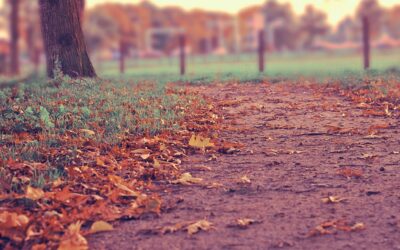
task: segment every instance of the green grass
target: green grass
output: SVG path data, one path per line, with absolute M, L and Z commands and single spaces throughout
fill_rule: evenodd
M 363 75 L 362 62 L 361 55 L 353 53 L 316 53 L 295 53 L 266 55 L 266 70 L 265 74 L 258 74 L 257 59 L 255 55 L 234 55 L 219 57 L 214 56 L 202 57 L 193 57 L 189 58 L 187 67 L 188 73 L 184 78 L 179 77 L 179 63 L 177 59 L 143 59 L 139 61 L 129 60 L 126 65 L 127 70 L 123 77 L 134 79 L 143 79 L 159 81 L 177 81 L 181 80 L 194 82 L 199 81 L 221 81 L 234 79 L 244 81 L 266 78 L 288 78 L 293 79 L 301 76 L 306 77 L 316 77 L 320 78 L 337 77 L 344 75 Z M 376 72 L 383 72 L 388 69 L 395 68 L 400 68 L 400 50 L 390 50 L 388 51 L 374 51 L 372 55 L 372 60 L 371 71 Z M 101 76 L 110 78 L 120 76 L 117 61 L 96 63 L 97 70 Z

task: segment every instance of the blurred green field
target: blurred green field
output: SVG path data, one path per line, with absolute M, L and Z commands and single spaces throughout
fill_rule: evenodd
M 182 78 L 179 75 L 179 61 L 175 58 L 127 60 L 124 78 L 131 78 L 161 81 L 188 80 L 212 80 L 235 79 L 242 80 L 267 77 L 272 78 L 280 77 L 287 78 L 296 78 L 301 76 L 308 77 L 339 77 L 345 75 L 359 75 L 364 73 L 362 63 L 362 58 L 360 54 L 356 53 L 329 53 L 315 52 L 313 53 L 295 53 L 274 54 L 266 55 L 266 70 L 265 74 L 258 74 L 257 58 L 255 55 L 247 54 L 223 56 L 210 56 L 204 57 L 200 56 L 188 58 L 187 67 L 188 74 Z M 388 70 L 400 69 L 400 49 L 395 50 L 373 51 L 371 58 L 371 68 L 370 72 L 384 72 Z M 101 77 L 112 78 L 120 76 L 118 62 L 119 61 L 99 62 L 94 63 L 98 73 Z

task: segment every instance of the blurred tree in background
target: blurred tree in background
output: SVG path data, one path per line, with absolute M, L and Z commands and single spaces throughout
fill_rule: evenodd
M 325 13 L 317 9 L 311 5 L 307 5 L 305 12 L 300 18 L 300 29 L 301 33 L 304 37 L 303 48 L 307 49 L 311 49 L 317 37 L 327 34 L 330 28 L 327 22 L 327 17 Z
M 20 9 L 20 0 L 9 0 L 10 8 L 10 42 L 10 74 L 13 75 L 18 75 L 20 71 L 19 54 L 19 41 L 20 35 L 19 31 L 20 19 L 19 15 Z
M 367 17 L 370 21 L 371 33 L 371 37 L 374 38 L 378 38 L 381 34 L 383 28 L 385 11 L 384 10 L 380 5 L 378 0 L 363 0 L 360 4 L 356 12 L 356 19 L 361 21 L 363 17 Z

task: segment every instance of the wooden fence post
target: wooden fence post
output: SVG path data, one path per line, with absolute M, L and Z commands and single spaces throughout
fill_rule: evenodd
M 185 49 L 186 45 L 186 39 L 184 34 L 181 34 L 179 37 L 180 56 L 180 73 L 182 76 L 185 75 L 186 71 L 186 53 Z
M 11 3 L 10 24 L 10 34 L 11 38 L 10 49 L 10 71 L 11 75 L 17 75 L 20 73 L 19 56 L 19 44 L 18 46 L 20 34 L 19 33 L 19 16 L 20 0 L 12 0 Z
M 368 17 L 366 16 L 365 15 L 362 19 L 363 41 L 363 53 L 364 69 L 366 70 L 370 68 L 370 21 Z
M 265 69 L 265 57 L 264 59 L 265 53 L 265 34 L 264 30 L 260 30 L 259 33 L 258 45 L 258 49 L 259 67 L 259 71 L 260 73 L 264 73 Z
M 123 39 L 121 39 L 120 42 L 119 46 L 120 48 L 120 55 L 119 59 L 120 63 L 120 73 L 123 74 L 125 73 L 125 54 L 126 52 L 125 43 Z

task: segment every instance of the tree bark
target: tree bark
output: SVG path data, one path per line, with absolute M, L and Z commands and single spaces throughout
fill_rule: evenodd
M 47 72 L 49 77 L 54 78 L 54 71 L 59 67 L 64 74 L 74 78 L 81 77 L 96 77 L 96 74 L 88 55 L 80 20 L 80 0 L 40 0 L 40 8 L 43 38 L 45 47 L 47 63 Z
M 19 49 L 18 45 L 19 39 L 19 7 L 20 1 L 18 0 L 13 0 L 11 1 L 10 2 L 11 6 L 10 27 L 11 40 L 10 47 L 10 71 L 11 75 L 18 75 L 20 70 L 19 59 Z
M 86 2 L 85 4 L 85 0 L 78 0 L 80 14 L 81 22 L 83 22 L 85 6 Z

